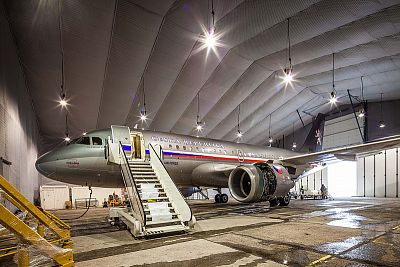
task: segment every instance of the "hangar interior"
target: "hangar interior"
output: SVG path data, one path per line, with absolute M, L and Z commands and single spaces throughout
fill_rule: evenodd
M 0 266 L 134 266 L 138 265 L 173 266 L 399 266 L 400 258 L 399 174 L 400 92 L 400 1 L 396 0 L 117 0 L 0 0 L 0 159 L 1 191 Z M 70 150 L 77 145 L 96 150 L 97 156 L 119 174 L 120 181 L 105 187 L 90 183 L 89 173 L 76 151 L 64 159 L 58 152 L 56 162 L 64 160 L 70 172 L 63 176 L 56 175 L 63 167 L 56 164 L 52 172 L 40 171 L 39 163 L 51 157 L 45 152 Z M 183 235 L 150 231 L 154 238 L 143 238 L 146 228 L 164 218 L 166 214 L 145 213 L 145 207 L 156 206 L 160 199 L 168 199 L 168 209 Z M 160 187 L 136 186 L 133 167 L 139 172 L 153 170 Z M 307 163 L 307 169 L 285 165 L 285 160 L 319 154 L 327 156 Z M 285 195 L 278 195 L 280 176 L 294 183 Z M 128 150 L 117 134 L 128 129 L 132 140 Z M 242 174 L 238 193 L 234 191 L 233 172 Z M 272 171 L 278 185 L 269 184 L 266 170 Z M 67 176 L 75 174 L 83 179 L 75 184 Z M 191 167 L 181 163 L 194 157 Z M 95 141 L 96 136 L 106 130 L 110 132 Z M 39 236 L 33 239 L 27 238 L 32 231 Z M 261 192 L 256 201 L 249 196 Z M 102 179 L 114 180 L 102 172 Z M 98 161 L 92 165 L 97 175 Z M 11 221 L 21 228 L 11 228 Z M 257 180 L 264 186 L 255 187 Z M 151 218 L 151 224 L 141 220 Z M 150 198 L 143 204 L 144 195 Z

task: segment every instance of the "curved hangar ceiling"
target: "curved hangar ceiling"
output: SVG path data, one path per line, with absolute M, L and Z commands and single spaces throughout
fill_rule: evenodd
M 228 140 L 236 139 L 237 109 L 241 105 L 240 121 L 244 143 L 265 144 L 268 138 L 269 115 L 272 114 L 272 135 L 276 136 L 291 132 L 293 123 L 301 127 L 295 110 L 299 110 L 307 123 L 312 117 L 300 111 L 308 110 L 314 115 L 332 108 L 327 99 L 332 89 L 332 53 L 335 53 L 335 84 L 340 104 L 347 103 L 347 88 L 354 95 L 360 95 L 360 77 L 364 76 L 365 97 L 369 100 L 378 100 L 382 91 L 385 99 L 400 98 L 400 1 L 380 0 L 279 0 L 272 1 L 258 0 L 214 0 L 216 33 L 221 34 L 218 45 L 213 52 L 201 48 L 202 25 L 207 25 L 210 20 L 211 0 L 176 0 L 131 0 L 61 1 L 61 42 L 59 22 L 59 2 L 52 0 L 23 1 L 5 0 L 3 4 L 18 50 L 44 141 L 48 143 L 59 143 L 65 132 L 65 116 L 57 104 L 60 95 L 61 65 L 60 41 L 64 49 L 65 89 L 69 103 L 68 112 L 70 135 L 75 136 L 92 129 L 108 127 L 113 124 L 141 125 L 139 119 L 143 96 L 143 80 L 146 94 L 146 106 L 149 118 L 145 128 L 155 130 L 193 135 L 197 111 L 197 94 L 199 99 L 200 119 L 206 122 L 202 136 Z M 285 88 L 281 78 L 287 57 L 287 21 L 290 17 L 291 50 L 295 79 L 291 86 Z

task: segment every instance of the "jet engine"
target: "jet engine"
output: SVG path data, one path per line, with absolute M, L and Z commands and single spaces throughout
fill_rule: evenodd
M 248 203 L 262 201 L 270 201 L 274 199 L 286 197 L 290 190 L 294 185 L 287 170 L 281 165 L 265 163 L 256 163 L 253 165 L 247 165 L 239 166 L 230 173 L 228 185 L 232 195 L 237 201 Z

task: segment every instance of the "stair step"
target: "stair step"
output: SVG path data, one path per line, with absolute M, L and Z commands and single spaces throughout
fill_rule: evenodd
M 161 187 L 155 187 L 155 189 L 157 189 L 159 193 L 167 193 L 163 190 L 165 189 Z M 142 188 L 138 187 L 137 189 L 140 194 L 142 192 Z
M 157 227 L 152 227 L 149 229 L 145 229 L 146 235 L 156 235 L 168 233 L 175 232 L 183 232 L 188 230 L 186 226 L 185 228 L 183 225 L 169 225 L 165 226 Z
M 129 164 L 127 165 L 131 168 L 139 168 L 150 169 L 153 167 L 149 164 L 147 165 L 141 164 Z
M 142 201 L 156 200 L 160 200 L 160 198 L 168 197 L 165 195 L 167 194 L 161 195 L 160 195 L 157 197 L 149 197 L 145 198 L 142 194 L 139 194 Z
M 131 168 L 133 167 L 130 168 L 132 172 L 151 172 L 155 173 L 154 172 L 152 168 Z
M 150 178 L 154 179 L 155 178 L 159 178 L 155 175 L 133 175 L 134 180 L 136 178 Z
M 152 218 L 152 215 L 150 214 L 146 214 L 146 219 L 151 218 Z M 171 213 L 172 216 L 175 217 L 173 216 L 177 216 L 180 214 L 173 212 L 175 213 Z M 172 218 L 175 219 L 177 218 Z M 149 220 L 148 222 L 150 222 Z
M 155 187 L 155 188 L 159 189 L 163 189 L 161 184 L 159 183 L 152 183 Z M 141 184 L 143 183 L 136 183 L 137 188 L 140 189 L 141 189 Z M 143 184 L 148 184 L 146 182 Z
M 178 219 L 174 219 L 166 221 L 154 221 L 156 222 L 148 221 L 146 223 L 146 227 L 149 226 L 160 225 L 165 224 L 169 224 L 180 223 L 181 221 L 181 220 L 177 218 Z
M 144 184 L 148 183 L 157 184 L 159 182 L 158 179 L 135 179 L 135 182 L 136 184 L 140 183 L 144 183 Z
M 139 181 L 144 181 L 139 183 L 141 183 L 145 184 L 150 182 L 151 183 L 158 182 L 160 181 L 156 178 L 138 178 L 134 179 L 134 180 L 137 185 Z
M 135 175 L 133 176 L 138 175 L 136 176 L 145 175 L 149 175 L 154 176 L 156 175 L 154 171 L 131 171 L 132 175 Z
M 151 216 L 150 211 L 148 208 L 144 208 L 144 211 L 146 215 L 146 217 L 149 216 Z M 168 207 L 170 212 L 170 213 L 175 214 L 179 215 L 175 212 L 175 211 L 173 207 Z
M 154 197 L 150 198 L 142 199 L 142 201 L 147 201 L 148 204 L 149 202 L 149 200 L 157 200 L 154 202 L 159 202 L 163 200 L 169 200 L 169 198 L 167 197 Z M 151 201 L 150 202 L 151 204 Z
M 148 207 L 148 202 L 143 202 L 145 203 L 142 203 L 145 209 L 145 210 L 149 210 Z M 168 207 L 172 208 L 172 204 L 171 202 L 167 201 L 168 202 L 164 202 L 162 203 L 167 203 L 168 205 Z M 170 204 L 171 206 L 169 206 Z
M 159 195 L 165 195 L 166 197 L 166 192 L 160 191 L 158 191 Z M 142 192 L 139 191 L 140 196 L 142 197 L 143 193 L 142 195 Z

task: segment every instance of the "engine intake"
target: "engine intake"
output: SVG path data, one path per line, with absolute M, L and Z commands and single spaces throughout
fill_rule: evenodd
M 232 195 L 235 199 L 241 202 L 248 202 L 266 201 L 278 197 L 284 197 L 294 185 L 294 183 L 290 178 L 288 171 L 283 166 L 266 163 L 255 163 L 257 164 L 239 166 L 230 173 L 228 185 Z

